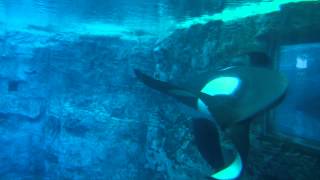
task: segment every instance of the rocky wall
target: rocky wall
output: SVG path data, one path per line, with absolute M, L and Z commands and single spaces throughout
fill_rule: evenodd
M 24 32 L 6 32 L 0 38 L 0 142 L 3 146 L 0 156 L 0 173 L 0 177 L 4 179 L 167 179 L 202 179 L 211 172 L 210 168 L 201 157 L 194 144 L 191 129 L 189 110 L 172 99 L 147 88 L 134 77 L 132 69 L 136 67 L 157 78 L 183 84 L 194 75 L 237 63 L 246 64 L 245 52 L 259 50 L 274 56 L 275 49 L 280 45 L 301 42 L 319 41 L 320 24 L 318 20 L 320 6 L 317 2 L 286 5 L 280 12 L 225 23 L 221 22 L 211 22 L 205 25 L 196 25 L 188 29 L 178 30 L 162 41 L 145 43 L 138 41 L 124 41 L 117 38 L 67 35 L 56 34 L 48 36 L 34 35 Z M 252 143 L 247 170 L 243 179 L 313 179 L 320 176 L 318 171 L 320 164 L 318 154 L 302 150 L 289 142 L 266 136 L 262 117 L 252 125 L 250 137 Z
M 166 130 L 168 122 L 164 122 L 164 118 L 171 115 L 167 111 L 171 107 L 157 106 L 161 102 L 165 104 L 166 100 L 143 86 L 134 76 L 132 72 L 133 67 L 142 67 L 150 71 L 154 68 L 151 50 L 153 43 L 142 43 L 138 41 L 125 41 L 117 38 L 67 35 L 55 34 L 47 35 L 31 34 L 27 32 L 6 32 L 1 38 L 0 76 L 1 80 L 0 141 L 3 147 L 0 153 L 0 173 L 1 179 L 167 179 L 175 175 L 173 157 L 178 148 L 171 150 L 172 143 L 162 137 Z M 182 140 L 178 143 L 184 148 L 189 147 Z M 178 176 L 186 176 L 182 171 Z M 174 135 L 183 138 L 184 134 Z M 161 115 L 161 108 L 166 113 Z M 186 161 L 181 156 L 179 161 Z M 169 132 L 176 129 L 170 128 Z
M 248 61 L 247 52 L 256 51 L 261 51 L 266 53 L 274 60 L 277 58 L 278 49 L 282 45 L 320 41 L 320 19 L 320 2 L 310 2 L 308 3 L 293 3 L 281 7 L 281 11 L 228 22 L 211 22 L 204 25 L 195 25 L 187 29 L 178 30 L 164 41 L 158 44 L 154 50 L 154 53 L 158 54 L 157 66 L 161 74 L 170 81 L 183 84 L 192 76 L 202 72 L 213 71 L 220 68 L 236 64 L 248 65 Z M 271 134 L 267 130 L 264 124 L 270 116 L 261 116 L 252 124 L 251 128 L 250 137 L 252 146 L 249 155 L 248 166 L 242 179 L 317 179 L 320 175 L 318 170 L 320 167 L 320 153 L 316 150 L 311 150 L 295 144 L 286 139 L 281 138 Z M 276 61 L 272 61 L 271 64 L 276 65 Z M 192 142 L 192 138 L 186 140 Z

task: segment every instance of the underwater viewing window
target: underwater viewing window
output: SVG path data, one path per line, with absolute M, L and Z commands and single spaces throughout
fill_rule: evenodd
M 279 71 L 283 72 L 287 77 L 289 81 L 289 86 L 287 96 L 278 108 L 274 111 L 274 116 L 267 124 L 268 130 L 277 135 L 286 137 L 296 143 L 316 149 L 320 149 L 320 52 L 320 43 L 313 43 L 311 44 L 302 44 L 283 46 L 280 47 L 279 61 Z

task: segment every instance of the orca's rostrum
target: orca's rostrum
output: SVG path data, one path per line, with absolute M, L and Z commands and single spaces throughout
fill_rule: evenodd
M 274 70 L 262 67 L 234 66 L 195 78 L 189 85 L 191 87 L 182 87 L 155 79 L 135 69 L 136 76 L 146 85 L 150 87 L 175 98 L 187 105 L 213 117 L 215 123 L 211 120 L 204 118 L 193 119 L 193 126 L 195 141 L 198 148 L 201 154 L 214 170 L 214 173 L 210 176 L 215 179 L 234 179 L 240 176 L 247 159 L 249 148 L 249 126 L 252 119 L 259 113 L 273 106 L 282 99 L 286 91 L 288 84 L 287 79 L 280 73 Z M 219 132 L 227 132 L 228 137 L 233 141 L 236 152 L 231 161 L 229 161 L 225 158 L 221 144 Z M 254 60 L 250 61 L 259 61 L 259 59 Z M 259 57 L 268 57 L 264 55 Z

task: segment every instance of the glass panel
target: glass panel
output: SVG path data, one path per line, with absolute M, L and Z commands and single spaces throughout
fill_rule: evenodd
M 315 146 L 320 144 L 320 113 L 319 109 L 320 105 L 320 55 L 319 56 L 320 48 L 320 43 L 315 44 L 303 44 L 287 46 L 283 46 L 280 51 L 280 57 L 279 61 L 280 63 L 279 70 L 286 74 L 289 80 L 289 87 L 287 96 L 276 112 L 276 117 L 270 123 L 270 127 L 274 132 L 289 136 L 293 138 L 293 140 L 298 141 L 301 143 Z

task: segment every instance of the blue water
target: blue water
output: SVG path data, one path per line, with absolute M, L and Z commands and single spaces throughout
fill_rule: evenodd
M 190 17 L 216 11 L 218 8 L 208 1 L 191 1 L 187 4 L 182 1 L 150 0 L 137 0 L 133 1 L 123 0 L 89 0 L 0 0 L 0 142 L 1 146 L 0 157 L 0 179 L 112 179 L 116 180 L 127 179 L 167 179 L 174 167 L 163 146 L 182 146 L 176 141 L 164 143 L 164 124 L 159 123 L 158 109 L 152 106 L 157 102 L 165 101 L 160 97 L 153 97 L 152 93 L 145 91 L 133 76 L 132 69 L 135 65 L 153 68 L 153 45 L 162 37 L 167 36 L 178 22 Z M 190 161 L 187 156 L 179 161 Z
M 192 136 L 188 122 L 190 118 L 187 113 L 181 113 L 190 110 L 171 99 L 147 88 L 134 76 L 133 69 L 138 68 L 150 75 L 167 80 L 172 80 L 167 74 L 178 77 L 178 82 L 186 80 L 179 73 L 186 75 L 191 68 L 201 71 L 206 66 L 211 66 L 210 61 L 217 61 L 210 51 L 215 51 L 221 43 L 221 52 L 233 46 L 216 41 L 219 35 L 215 25 L 205 25 L 203 29 L 193 25 L 205 24 L 215 20 L 230 21 L 258 14 L 280 11 L 278 6 L 258 12 L 252 10 L 237 16 L 231 16 L 227 13 L 223 13 L 225 9 L 236 8 L 235 12 L 245 12 L 240 7 L 253 3 L 272 1 L 270 0 L 0 0 L 0 180 L 66 179 L 129 180 L 201 179 L 213 172 L 200 155 L 192 140 Z M 282 109 L 284 116 L 278 116 L 282 123 L 272 123 L 273 130 L 282 134 L 314 139 L 318 141 L 318 119 L 308 115 L 318 116 L 317 103 L 311 108 L 312 112 L 289 114 L 286 108 Z M 287 127 L 284 119 L 294 117 L 290 123 L 296 122 L 295 126 Z M 261 155 L 266 152 L 260 152 L 257 162 L 268 161 L 268 157 Z M 256 168 L 254 163 L 250 170 L 259 171 L 268 164 Z M 311 129 L 312 124 L 303 124 L 304 128 L 300 125 L 306 119 L 315 124 Z M 231 26 L 237 34 L 238 24 Z M 301 103 L 312 101 L 313 95 Z M 221 34 L 230 40 L 233 34 L 229 35 Z M 187 36 L 179 36 L 180 32 Z M 191 115 L 198 113 L 191 111 Z

